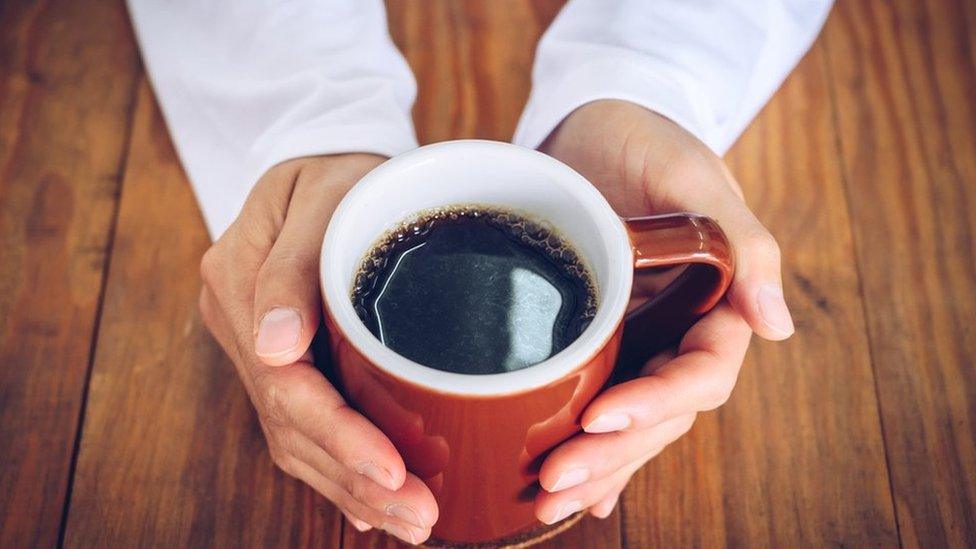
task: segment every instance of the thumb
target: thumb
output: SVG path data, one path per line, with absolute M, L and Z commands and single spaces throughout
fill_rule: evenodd
M 317 246 L 313 237 L 304 235 L 298 228 L 289 229 L 287 219 L 283 231 L 259 271 L 255 286 L 255 309 L 254 346 L 255 352 L 262 361 L 272 367 L 294 363 L 307 351 L 320 321 L 318 279 Z M 307 227 L 308 233 L 319 232 L 317 227 Z M 316 239 L 321 243 L 321 235 Z
M 254 300 L 254 342 L 255 352 L 265 364 L 279 366 L 295 362 L 307 351 L 321 320 L 321 300 L 319 286 L 319 255 L 326 227 L 335 208 L 343 195 L 362 175 L 380 161 L 370 155 L 350 155 L 346 157 L 322 157 L 299 172 L 281 231 L 257 275 Z

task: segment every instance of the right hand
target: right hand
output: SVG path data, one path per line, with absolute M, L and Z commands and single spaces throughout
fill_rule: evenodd
M 414 545 L 425 540 L 438 516 L 437 504 L 426 484 L 406 470 L 403 460 L 389 439 L 365 417 L 353 410 L 314 365 L 309 347 L 321 320 L 318 259 L 326 225 L 343 195 L 366 173 L 385 159 L 364 153 L 303 158 L 282 163 L 268 170 L 255 186 L 235 222 L 205 254 L 200 267 L 204 283 L 199 305 L 205 324 L 233 362 L 257 412 L 274 463 L 288 474 L 300 479 L 334 503 L 357 529 L 364 531 L 376 526 Z

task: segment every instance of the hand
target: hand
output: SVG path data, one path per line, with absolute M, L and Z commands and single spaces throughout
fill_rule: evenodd
M 602 518 L 608 516 L 633 472 L 690 429 L 698 412 L 715 409 L 728 400 L 753 332 L 770 341 L 788 338 L 795 330 L 782 293 L 779 250 L 775 241 L 744 203 L 741 189 L 721 160 L 696 138 L 662 116 L 625 101 L 607 100 L 590 103 L 574 111 L 549 137 L 541 149 L 574 168 L 600 189 L 617 212 L 624 217 L 683 211 L 697 212 L 714 218 L 725 231 L 735 251 L 736 271 L 726 298 L 687 332 L 677 348 L 654 357 L 642 368 L 639 378 L 607 389 L 589 405 L 580 418 L 584 431 L 556 448 L 544 462 L 540 474 L 541 492 L 536 501 L 537 517 L 551 524 L 578 510 L 589 508 L 591 514 Z
M 274 463 L 287 473 L 305 482 L 339 507 L 351 523 L 362 532 L 374 525 L 408 542 L 419 543 L 427 538 L 439 512 L 428 486 L 407 471 L 395 447 L 379 429 L 347 405 L 337 391 L 314 366 L 309 347 L 321 319 L 318 258 L 326 226 L 336 206 L 350 187 L 384 159 L 373 155 L 351 154 L 298 159 L 274 166 L 256 184 L 236 221 L 202 258 L 201 270 L 204 283 L 199 305 L 205 323 L 232 360 L 258 414 Z

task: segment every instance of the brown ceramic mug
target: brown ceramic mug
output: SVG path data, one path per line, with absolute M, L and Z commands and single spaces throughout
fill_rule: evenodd
M 730 282 L 733 268 L 731 248 L 721 229 L 709 218 L 684 213 L 622 220 L 592 185 L 569 167 L 539 152 L 503 143 L 484 141 L 454 141 L 422 147 L 387 161 L 366 175 L 342 200 L 327 229 L 321 257 L 322 293 L 336 379 L 345 397 L 388 436 L 400 452 L 408 469 L 429 484 L 441 511 L 432 536 L 449 542 L 478 542 L 505 538 L 538 526 L 532 511 L 540 464 L 552 448 L 580 431 L 579 417 L 586 406 L 608 382 L 621 351 L 636 362 L 673 341 L 721 298 Z M 380 344 L 355 314 L 350 298 L 354 278 L 364 256 L 384 233 L 410 215 L 430 208 L 457 204 L 492 205 L 526 213 L 551 224 L 580 251 L 596 279 L 599 307 L 591 324 L 575 342 L 542 363 L 517 371 L 488 375 L 468 375 L 437 370 L 414 363 Z M 627 313 L 635 270 L 686 264 L 690 265 L 666 289 L 640 308 Z

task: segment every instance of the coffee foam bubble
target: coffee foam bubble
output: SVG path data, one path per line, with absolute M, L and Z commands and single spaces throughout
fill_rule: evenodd
M 423 238 L 438 224 L 456 222 L 465 218 L 482 220 L 488 224 L 503 231 L 508 237 L 541 253 L 585 285 L 588 296 L 584 314 L 584 320 L 592 320 L 596 313 L 597 305 L 597 287 L 585 260 L 549 222 L 535 219 L 525 215 L 496 207 L 472 204 L 446 206 L 424 210 L 413 215 L 390 229 L 376 241 L 364 257 L 354 279 L 352 294 L 354 308 L 362 318 L 365 314 L 363 297 L 368 294 L 391 257 L 412 241 Z

